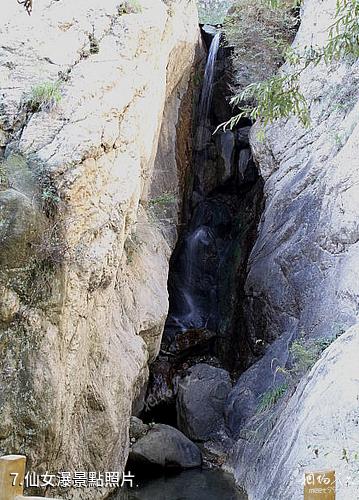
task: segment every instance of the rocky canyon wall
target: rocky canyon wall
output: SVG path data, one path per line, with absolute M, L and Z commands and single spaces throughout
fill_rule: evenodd
M 31 460 L 31 468 L 36 471 L 87 470 L 122 470 L 128 454 L 128 427 L 133 405 L 140 406 L 142 390 L 148 375 L 148 364 L 157 355 L 168 307 L 167 288 L 168 261 L 176 238 L 175 229 L 190 158 L 193 69 L 198 62 L 199 37 L 197 11 L 194 0 L 142 1 L 132 9 L 130 2 L 87 0 L 58 2 L 37 0 L 31 17 L 15 2 L 9 2 L 1 17 L 0 36 L 1 92 L 0 115 L 0 137 L 2 154 L 0 200 L 0 362 L 1 369 L 0 400 L 1 407 L 0 448 L 2 453 L 25 453 Z M 171 190 L 170 216 L 162 220 L 158 209 Z M 67 492 L 67 498 L 90 498 L 95 492 L 85 491 Z
M 356 451 L 358 432 L 358 365 L 352 354 L 358 350 L 358 308 L 359 230 L 358 226 L 359 174 L 359 125 L 358 60 L 348 59 L 329 64 L 310 65 L 301 75 L 300 88 L 310 104 L 311 126 L 306 130 L 293 118 L 267 126 L 264 141 L 258 140 L 255 126 L 252 136 L 252 145 L 257 163 L 264 179 L 265 206 L 256 243 L 249 260 L 245 305 L 252 347 L 265 355 L 241 376 L 230 397 L 227 415 L 228 424 L 237 435 L 237 444 L 232 456 L 231 465 L 239 483 L 245 486 L 251 498 L 258 500 L 301 499 L 303 494 L 303 471 L 337 469 L 339 499 L 358 498 Z M 294 339 L 303 339 L 312 343 L 327 340 L 332 343 L 294 392 L 289 388 L 279 404 L 263 414 L 257 409 L 262 396 L 291 378 L 290 346 Z M 328 29 L 334 20 L 336 0 L 305 0 L 302 9 L 302 22 L 294 44 L 299 50 L 311 46 L 322 46 L 328 41 Z

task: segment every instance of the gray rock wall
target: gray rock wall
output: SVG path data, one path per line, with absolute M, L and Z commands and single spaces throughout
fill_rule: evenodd
M 309 102 L 312 122 L 310 129 L 305 129 L 293 118 L 267 127 L 265 141 L 259 141 L 254 130 L 252 144 L 257 163 L 264 179 L 265 206 L 256 243 L 249 260 L 245 305 L 252 347 L 265 356 L 240 378 L 229 399 L 228 424 L 236 427 L 239 437 L 231 462 L 238 482 L 246 487 L 250 498 L 261 500 L 301 500 L 303 473 L 307 470 L 336 469 L 340 479 L 354 474 L 356 441 L 358 435 L 356 398 L 358 369 L 352 353 L 358 351 L 356 327 L 333 343 L 301 383 L 293 395 L 290 390 L 270 412 L 258 416 L 258 404 L 262 395 L 287 379 L 276 368 L 287 368 L 288 352 L 292 340 L 301 336 L 305 339 L 328 338 L 333 340 L 358 321 L 359 228 L 358 224 L 359 176 L 359 118 L 358 61 L 348 60 L 327 65 L 309 66 L 302 75 L 300 85 Z M 301 48 L 325 44 L 335 10 L 335 0 L 305 0 L 302 12 L 302 23 L 294 44 Z M 344 480 L 339 499 L 358 498 L 358 486 L 352 477 L 346 487 Z M 348 460 L 343 459 L 343 449 L 348 451 Z

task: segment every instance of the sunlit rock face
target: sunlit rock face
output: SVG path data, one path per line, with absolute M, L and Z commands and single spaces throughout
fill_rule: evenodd
M 194 1 L 140 1 L 136 12 L 122 13 L 116 0 L 45 1 L 36 0 L 31 18 L 16 1 L 8 2 L 0 25 L 1 71 L 0 143 L 5 159 L 1 172 L 0 209 L 0 272 L 1 402 L 0 452 L 21 452 L 30 456 L 32 470 L 122 470 L 128 453 L 128 427 L 133 404 L 141 406 L 140 395 L 147 378 L 148 364 L 157 354 L 168 306 L 167 287 L 168 260 L 176 237 L 174 229 L 190 157 L 192 102 L 192 75 L 199 43 L 197 10 Z M 165 222 L 151 210 L 157 204 L 152 198 L 170 191 L 175 208 Z M 31 104 L 34 93 L 45 81 L 54 92 L 50 99 L 36 110 Z M 101 491 L 66 492 L 67 498 L 100 498 Z
M 355 330 L 334 342 L 290 399 L 286 411 L 281 407 L 270 417 L 258 417 L 258 402 L 263 394 L 274 386 L 283 374 L 276 371 L 278 366 L 287 368 L 288 350 L 292 340 L 298 337 L 335 339 L 357 321 L 358 309 L 359 229 L 358 225 L 359 175 L 359 125 L 358 61 L 348 60 L 326 65 L 310 66 L 301 75 L 301 89 L 310 103 L 312 126 L 306 130 L 294 118 L 267 127 L 264 141 L 257 140 L 255 127 L 251 141 L 257 163 L 265 182 L 265 205 L 256 244 L 249 259 L 245 307 L 252 346 L 265 356 L 241 377 L 229 400 L 228 418 L 232 425 L 236 420 L 241 428 L 235 429 L 241 435 L 232 464 L 237 479 L 256 500 L 302 498 L 302 482 L 304 470 L 336 469 L 341 478 L 353 475 L 354 455 L 343 461 L 341 448 L 354 450 L 358 416 L 357 403 L 352 384 L 358 379 L 358 364 L 351 359 L 351 351 L 357 350 Z M 335 11 L 336 0 L 306 0 L 302 9 L 302 23 L 295 42 L 298 48 L 325 44 Z M 343 498 L 355 498 L 354 483 L 350 481 L 342 491 Z M 245 427 L 259 431 L 251 439 L 245 436 Z M 263 418 L 267 431 L 263 433 Z M 284 405 L 291 395 L 287 394 Z

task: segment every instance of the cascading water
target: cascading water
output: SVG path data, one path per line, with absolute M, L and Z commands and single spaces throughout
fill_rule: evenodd
M 231 215 L 228 206 L 217 197 L 212 199 L 205 199 L 196 206 L 188 228 L 180 243 L 169 289 L 171 306 L 165 334 L 169 336 L 193 328 L 207 328 L 212 330 L 216 329 L 218 313 L 218 271 L 223 257 L 226 244 L 227 236 L 231 228 Z
M 221 32 L 218 32 L 214 37 L 210 46 L 205 71 L 203 84 L 198 112 L 198 139 L 197 148 L 199 149 L 204 146 L 204 133 L 208 120 L 209 112 L 211 105 L 213 93 L 213 83 L 215 72 L 215 66 L 221 38 Z
M 190 328 L 197 328 L 208 327 L 209 319 L 214 316 L 213 311 L 210 315 L 206 310 L 211 303 L 215 308 L 216 298 L 216 292 L 214 287 L 210 293 L 209 301 L 205 300 L 205 305 L 199 302 L 198 285 L 209 270 L 202 265 L 211 254 L 217 254 L 215 237 L 212 228 L 194 216 L 194 220 L 187 234 L 183 239 L 183 244 L 180 257 L 180 274 L 175 278 L 176 283 L 174 293 L 177 297 L 175 309 L 169 316 L 167 323 L 168 329 L 175 329 L 186 330 Z M 196 150 L 206 152 L 206 145 L 208 141 L 209 117 L 213 94 L 213 88 L 216 66 L 216 62 L 221 40 L 221 32 L 217 32 L 213 38 L 209 49 L 198 111 Z M 196 163 L 202 166 L 205 160 L 205 155 L 201 160 L 197 158 Z M 201 180 L 198 187 L 198 192 L 203 193 Z M 197 176 L 201 169 L 197 168 Z M 208 283 L 209 287 L 214 283 Z M 214 257 L 218 259 L 218 254 Z
M 171 260 L 168 288 L 170 305 L 159 356 L 151 367 L 151 374 L 145 401 L 144 419 L 159 421 L 176 426 L 176 394 L 178 377 L 192 365 L 203 362 L 231 369 L 236 362 L 233 334 L 239 339 L 237 324 L 238 299 L 241 277 L 249 251 L 253 230 L 256 226 L 257 201 L 261 196 L 256 169 L 251 159 L 248 137 L 249 122 L 240 123 L 239 131 L 213 134 L 219 124 L 229 119 L 232 112 L 225 98 L 229 87 L 230 52 L 220 46 L 221 33 L 217 31 L 210 44 L 196 121 L 197 133 L 194 142 L 193 182 L 188 211 L 190 216 L 178 242 Z
M 262 185 L 252 159 L 249 143 L 250 122 L 242 119 L 236 131 L 214 132 L 218 125 L 230 119 L 232 111 L 226 99 L 231 81 L 231 51 L 220 45 L 221 33 L 208 26 L 204 32 L 213 37 L 210 44 L 195 124 L 197 132 L 192 144 L 193 166 L 184 198 L 184 217 L 181 234 L 171 259 L 168 282 L 169 310 L 158 357 L 150 366 L 150 376 L 145 395 L 140 393 L 137 406 L 142 408 L 140 416 L 145 423 L 160 423 L 175 427 L 194 440 L 184 416 L 188 414 L 191 420 L 201 422 L 207 428 L 207 413 L 217 412 L 221 433 L 219 443 L 210 441 L 210 447 L 203 446 L 204 463 L 219 465 L 228 442 L 220 399 L 208 392 L 209 402 L 200 407 L 196 404 L 199 396 L 195 391 L 189 401 L 188 408 L 184 408 L 181 393 L 187 376 L 192 374 L 196 365 L 198 380 L 207 380 L 208 388 L 215 387 L 217 379 L 207 379 L 208 373 L 217 373 L 227 379 L 224 369 L 235 376 L 247 361 L 245 357 L 251 346 L 248 342 L 246 347 L 247 332 L 241 311 L 247 260 L 254 241 L 262 195 Z M 240 500 L 248 498 L 235 490 L 235 485 L 224 480 L 219 471 L 197 470 L 178 476 L 153 479 L 152 468 L 145 466 L 133 452 L 130 456 L 134 465 L 142 475 L 151 474 L 136 498 L 179 498 L 178 494 L 188 477 L 188 498 L 216 499 L 222 497 Z M 205 44 L 209 37 L 204 37 Z
M 206 320 L 202 317 L 200 309 L 196 304 L 191 292 L 195 288 L 197 275 L 195 262 L 199 255 L 204 253 L 206 249 L 210 245 L 213 240 L 213 236 L 210 229 L 207 226 L 201 225 L 186 237 L 183 252 L 186 281 L 178 292 L 183 295 L 183 308 L 184 316 L 182 316 L 182 320 L 179 318 L 174 318 L 178 325 L 185 329 L 191 327 L 200 327 Z

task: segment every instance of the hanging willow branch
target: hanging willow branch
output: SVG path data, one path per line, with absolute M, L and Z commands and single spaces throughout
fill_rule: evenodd
M 31 15 L 33 4 L 33 0 L 17 0 L 17 1 L 20 5 L 24 5 L 25 8 L 28 14 Z

